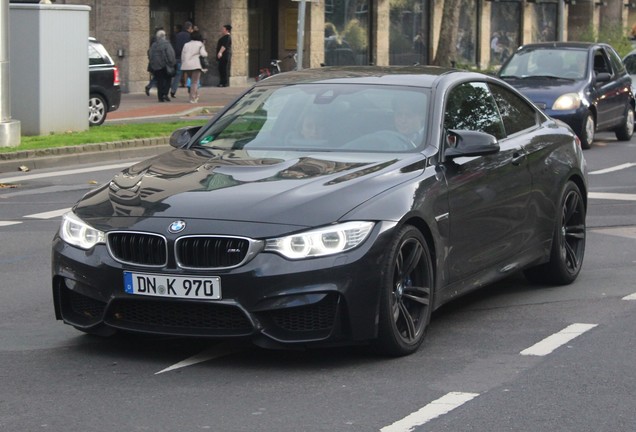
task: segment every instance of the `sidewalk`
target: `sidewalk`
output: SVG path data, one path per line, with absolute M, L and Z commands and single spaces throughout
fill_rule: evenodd
M 0 173 L 5 173 L 29 170 L 95 163 L 106 161 L 150 157 L 169 149 L 168 137 L 132 140 L 122 142 L 89 144 L 85 145 L 38 150 L 31 150 L 12 153 L 0 153 Z M 248 87 L 202 87 L 200 91 L 199 103 L 195 104 L 188 103 L 187 88 L 179 88 L 174 99 L 170 102 L 157 102 L 156 89 L 152 89 L 149 97 L 144 93 L 128 93 L 122 95 L 119 109 L 108 114 L 105 124 L 114 124 L 124 122 L 134 122 L 170 120 L 183 117 L 192 118 L 199 113 L 208 117 L 243 93 Z M 205 114 L 206 108 L 211 114 Z
M 188 102 L 187 88 L 179 88 L 176 93 L 176 97 L 169 102 L 158 102 L 155 88 L 151 89 L 149 97 L 144 93 L 133 93 L 123 94 L 119 109 L 108 114 L 106 124 L 126 120 L 133 120 L 152 119 L 156 118 L 186 116 L 196 111 L 200 111 L 204 108 L 212 108 L 216 111 L 230 102 L 245 91 L 248 87 L 202 87 L 199 92 L 199 103 L 193 104 Z

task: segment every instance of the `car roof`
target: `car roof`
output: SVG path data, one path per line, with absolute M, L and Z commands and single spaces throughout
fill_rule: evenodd
M 343 67 L 333 66 L 290 72 L 274 75 L 256 84 L 256 86 L 279 85 L 309 83 L 316 84 L 320 83 L 339 84 L 363 84 L 400 85 L 430 88 L 443 77 L 449 76 L 466 75 L 476 76 L 481 74 L 453 69 L 430 66 L 350 66 Z
M 525 44 L 519 47 L 518 50 L 539 49 L 553 48 L 568 49 L 582 49 L 587 50 L 593 47 L 604 47 L 608 46 L 607 44 L 595 42 L 558 42 L 546 42 Z

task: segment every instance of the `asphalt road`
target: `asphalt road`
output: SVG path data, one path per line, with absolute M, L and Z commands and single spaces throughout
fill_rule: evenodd
M 518 275 L 447 305 L 434 314 L 426 343 L 415 355 L 398 359 L 379 358 L 358 347 L 302 351 L 266 351 L 247 344 L 179 339 L 124 336 L 108 339 L 86 336 L 54 319 L 50 284 L 50 243 L 63 211 L 85 193 L 108 180 L 118 167 L 110 165 L 24 173 L 11 187 L 0 190 L 0 431 L 222 431 L 382 431 L 386 432 L 425 431 L 633 431 L 636 427 L 636 376 L 632 371 L 636 350 L 636 297 L 636 247 L 636 139 L 629 143 L 617 143 L 611 135 L 601 134 L 593 149 L 585 152 L 590 172 L 590 203 L 588 213 L 588 240 L 584 267 L 576 283 L 560 288 L 532 286 Z

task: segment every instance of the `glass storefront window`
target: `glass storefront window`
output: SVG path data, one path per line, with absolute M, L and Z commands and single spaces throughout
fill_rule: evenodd
M 369 42 L 370 38 L 369 31 L 369 0 L 325 0 L 325 65 L 362 65 L 369 64 Z
M 519 32 L 521 20 L 521 8 L 523 4 L 519 2 L 492 2 L 491 13 L 491 28 L 493 31 L 490 38 L 490 46 L 491 52 L 490 61 L 491 65 L 500 65 L 519 47 Z
M 390 38 L 389 59 L 391 65 L 402 65 L 425 64 L 429 64 L 428 51 L 429 53 L 428 4 L 428 0 L 390 0 L 390 29 L 389 34 Z

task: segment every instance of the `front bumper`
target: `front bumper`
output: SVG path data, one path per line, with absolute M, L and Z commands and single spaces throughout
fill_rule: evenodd
M 562 121 L 572 128 L 575 133 L 580 136 L 584 128 L 585 122 L 586 117 L 589 111 L 586 107 L 582 107 L 576 110 L 558 111 L 550 109 L 545 109 L 544 112 L 547 115 L 555 119 Z
M 260 253 L 242 267 L 216 271 L 187 271 L 177 268 L 152 269 L 154 273 L 220 276 L 222 283 L 222 300 L 199 300 L 141 296 L 125 293 L 123 271 L 145 272 L 149 270 L 116 262 L 110 255 L 105 245 L 99 245 L 92 250 L 86 251 L 70 246 L 57 237 L 53 240 L 52 285 L 56 317 L 81 330 L 92 333 L 107 333 L 110 329 L 152 334 L 221 338 L 265 338 L 272 342 L 287 344 L 308 344 L 365 341 L 375 338 L 382 277 L 382 260 L 392 232 L 393 223 L 378 223 L 365 244 L 344 254 L 293 262 L 273 253 Z

